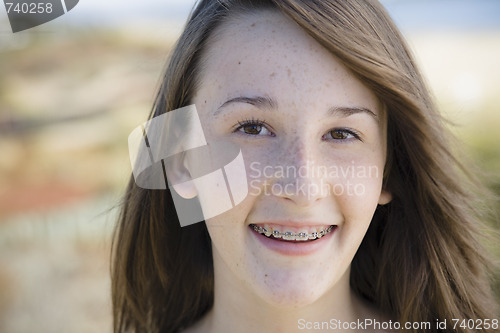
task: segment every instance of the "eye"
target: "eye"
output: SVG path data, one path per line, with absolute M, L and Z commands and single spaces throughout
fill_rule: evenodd
M 241 132 L 248 135 L 255 136 L 276 136 L 272 132 L 268 130 L 263 121 L 257 120 L 248 120 L 239 122 L 238 121 L 239 125 L 234 131 L 235 132 Z
M 325 140 L 346 141 L 355 139 L 361 141 L 359 134 L 355 131 L 354 130 L 341 128 L 342 129 L 335 129 L 331 130 L 321 138 Z

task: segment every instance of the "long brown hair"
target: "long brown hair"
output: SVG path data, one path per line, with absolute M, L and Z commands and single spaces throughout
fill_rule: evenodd
M 496 318 L 497 310 L 489 281 L 491 265 L 479 241 L 484 226 L 476 195 L 469 188 L 475 184 L 474 178 L 452 153 L 446 130 L 403 38 L 384 9 L 377 1 L 357 0 L 302 1 L 296 0 L 201 0 L 194 10 L 172 54 L 150 117 L 188 105 L 197 88 L 204 53 L 209 46 L 210 39 L 231 15 L 274 9 L 290 18 L 339 59 L 359 79 L 376 94 L 388 112 L 388 155 L 384 176 L 384 186 L 392 193 L 393 199 L 390 204 L 378 207 L 368 231 L 351 265 L 351 287 L 362 297 L 374 304 L 378 309 L 401 322 L 432 322 L 438 320 Z M 213 267 L 210 239 L 204 222 L 181 229 L 169 191 L 147 190 L 137 187 L 131 178 L 124 200 L 114 239 L 112 282 L 114 332 L 175 332 L 198 321 L 213 305 Z M 454 332 L 473 332 L 477 330 L 457 327 Z M 480 330 L 491 333 L 497 330 Z

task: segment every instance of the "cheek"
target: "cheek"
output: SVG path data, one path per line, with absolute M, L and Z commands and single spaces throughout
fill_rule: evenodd
M 237 212 L 240 208 L 235 208 L 230 211 L 213 218 L 205 220 L 212 243 L 214 254 L 214 258 L 219 257 L 230 267 L 236 267 L 241 263 L 244 252 L 242 251 L 244 242 L 244 238 L 241 232 L 241 226 L 236 226 L 237 224 L 241 224 L 243 216 Z
M 350 223 L 363 224 L 369 224 L 378 203 L 381 191 L 381 180 L 377 178 L 368 178 L 364 179 L 358 178 L 352 178 L 350 179 L 344 180 L 343 193 L 337 193 L 336 198 L 342 212 L 345 220 Z
M 238 277 L 238 280 L 245 281 L 252 280 L 252 277 L 258 270 L 259 265 L 253 261 L 249 261 L 248 257 L 259 259 L 253 251 L 252 247 L 249 244 L 249 235 L 246 220 L 254 204 L 254 197 L 248 196 L 246 199 L 233 209 L 206 221 L 207 228 L 212 242 L 214 265 L 222 272 L 230 272 L 231 276 Z
M 370 156 L 369 154 L 355 159 L 350 159 L 350 163 L 337 164 L 338 177 L 331 180 L 333 190 L 333 194 L 346 221 L 357 224 L 369 224 L 376 208 L 380 197 L 382 187 L 383 167 L 383 162 L 382 153 L 378 153 Z
M 235 263 L 239 260 L 236 259 L 240 256 L 237 244 L 239 241 L 237 235 L 231 233 L 231 229 L 226 225 L 219 223 L 221 221 L 215 221 L 215 223 L 212 223 L 214 219 L 209 219 L 211 220 L 207 220 L 207 226 L 214 250 L 221 254 L 225 262 L 231 263 Z
M 249 170 L 249 166 L 245 159 L 246 166 L 248 194 L 240 203 L 221 214 L 206 220 L 206 224 L 212 240 L 216 246 L 230 246 L 235 245 L 234 248 L 241 248 L 241 244 L 247 241 L 245 238 L 246 234 L 246 221 L 255 204 L 256 196 L 252 194 L 251 179 L 248 174 Z
M 363 164 L 354 168 L 354 176 L 343 178 L 340 183 L 343 185 L 344 192 L 340 193 L 334 194 L 337 208 L 341 213 L 343 218 L 343 222 L 339 230 L 339 246 L 347 251 L 345 257 L 351 260 L 357 250 L 369 227 L 378 204 L 382 185 L 382 169 L 372 164 Z

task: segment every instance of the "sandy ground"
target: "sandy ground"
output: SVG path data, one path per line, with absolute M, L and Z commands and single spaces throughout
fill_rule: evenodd
M 42 333 L 71 332 L 111 332 L 111 315 L 109 269 L 110 236 L 115 217 L 113 212 L 106 211 L 115 203 L 108 197 L 101 197 L 91 200 L 87 200 L 54 212 L 47 212 L 41 216 L 35 214 L 5 221 L 0 228 L 0 331 L 6 333 L 38 332 Z
M 166 31 L 156 30 L 153 41 L 141 34 L 133 35 L 128 32 L 93 31 L 56 34 L 34 34 L 27 49 L 0 50 L 0 172 L 0 333 L 112 332 L 109 265 L 111 232 L 116 219 L 114 211 L 108 212 L 119 200 L 131 171 L 127 148 L 127 137 L 131 130 L 145 120 L 151 106 L 158 79 L 174 37 Z

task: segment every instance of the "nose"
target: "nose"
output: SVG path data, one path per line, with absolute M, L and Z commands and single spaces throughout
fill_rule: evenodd
M 283 150 L 277 159 L 278 163 L 276 170 L 279 170 L 271 181 L 267 181 L 268 191 L 275 196 L 293 203 L 298 206 L 304 207 L 312 205 L 329 195 L 330 191 L 329 183 L 326 180 L 325 173 L 326 167 L 321 165 L 321 158 L 316 152 L 314 148 L 309 146 L 296 140 L 293 146 L 289 149 Z

